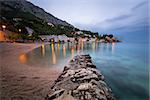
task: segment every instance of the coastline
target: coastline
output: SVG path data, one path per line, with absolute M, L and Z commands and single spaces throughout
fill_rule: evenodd
M 61 69 L 51 68 L 43 68 L 30 66 L 22 63 L 18 60 L 19 55 L 26 53 L 32 50 L 41 46 L 43 44 L 41 43 L 25 43 L 27 44 L 21 43 L 0 43 L 1 51 L 0 49 L 1 59 L 1 99 L 4 100 L 14 99 L 17 100 L 27 100 L 25 99 L 34 100 L 44 100 L 45 97 L 49 91 L 51 91 L 49 87 L 50 87 L 59 75 L 61 71 L 59 70 Z

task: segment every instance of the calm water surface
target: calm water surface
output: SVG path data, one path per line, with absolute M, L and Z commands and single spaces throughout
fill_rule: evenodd
M 82 53 L 86 53 L 91 55 L 93 60 L 93 62 L 102 73 L 105 77 L 106 81 L 108 84 L 112 89 L 118 100 L 149 100 L 149 95 L 148 97 L 149 89 L 149 83 L 148 58 L 148 44 L 117 43 L 110 44 L 106 44 L 95 42 L 91 43 L 83 43 L 76 45 L 70 44 L 72 43 L 62 44 L 50 44 L 45 46 L 43 45 L 40 47 L 32 51 L 27 54 L 20 55 L 19 60 L 23 63 L 24 63 L 38 67 L 43 67 L 43 68 L 47 67 L 51 68 L 52 67 L 57 67 L 63 69 L 64 65 L 66 65 L 71 58 L 76 55 Z

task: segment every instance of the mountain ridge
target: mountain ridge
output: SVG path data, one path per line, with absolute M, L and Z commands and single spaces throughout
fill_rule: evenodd
M 67 22 L 60 19 L 56 17 L 50 13 L 46 12 L 43 8 L 41 8 L 38 6 L 37 6 L 30 2 L 26 0 L 17 0 L 9 1 L 11 0 L 7 0 L 5 1 L 0 1 L 1 9 L 2 10 L 7 10 L 5 11 L 10 10 L 17 9 L 24 12 L 28 12 L 43 20 L 48 23 L 51 23 L 55 25 L 61 25 L 65 26 L 74 27 L 74 26 L 68 23 Z

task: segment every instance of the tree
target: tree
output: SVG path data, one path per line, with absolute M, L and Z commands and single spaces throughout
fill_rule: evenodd
M 41 40 L 41 39 L 37 33 L 33 33 L 30 37 L 30 38 L 33 42 L 37 40 Z
M 113 35 L 111 34 L 108 36 L 111 38 L 113 38 Z
M 14 42 L 18 39 L 20 39 L 20 35 L 18 34 L 11 34 L 7 37 Z
M 20 36 L 23 41 L 24 43 L 26 39 L 27 41 L 28 39 L 28 34 L 20 34 Z

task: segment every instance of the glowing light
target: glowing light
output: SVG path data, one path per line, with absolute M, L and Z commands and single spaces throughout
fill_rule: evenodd
M 58 43 L 58 49 L 60 49 L 60 43 Z
M 66 48 L 64 44 L 63 46 L 63 53 L 64 59 L 66 56 Z
M 54 44 L 52 42 L 51 46 L 52 50 L 52 58 L 53 64 L 56 64 L 56 56 L 54 48 Z
M 21 32 L 21 29 L 19 29 L 19 32 Z
M 4 25 L 2 25 L 2 28 L 5 29 L 7 27 Z
M 22 63 L 26 63 L 27 62 L 27 58 L 26 54 L 21 54 L 19 57 L 19 61 Z
M 45 56 L 45 46 L 43 42 L 41 48 L 42 46 L 42 56 Z

